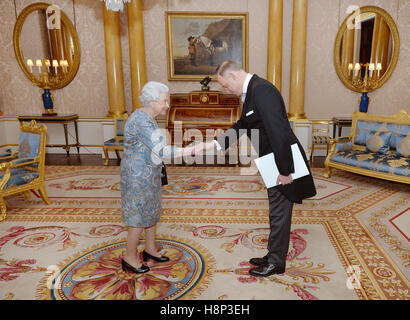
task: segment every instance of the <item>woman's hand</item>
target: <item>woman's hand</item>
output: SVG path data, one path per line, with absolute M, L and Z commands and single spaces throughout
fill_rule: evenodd
M 182 156 L 187 156 L 194 155 L 195 153 L 195 147 L 189 147 L 191 146 L 183 148 L 182 149 Z
M 215 146 L 214 142 L 213 141 L 210 141 L 206 142 L 202 142 L 194 146 L 195 150 L 194 151 L 195 154 L 202 154 L 205 152 L 203 151 L 208 151 L 214 148 Z

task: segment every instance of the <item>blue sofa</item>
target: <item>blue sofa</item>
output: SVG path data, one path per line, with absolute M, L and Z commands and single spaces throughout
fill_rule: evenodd
M 335 168 L 369 176 L 403 183 L 410 184 L 410 117 L 404 109 L 392 116 L 381 116 L 358 112 L 354 112 L 352 116 L 352 126 L 349 138 L 348 136 L 330 140 L 330 150 L 325 162 L 325 172 L 324 176 L 328 178 L 331 176 L 331 169 Z

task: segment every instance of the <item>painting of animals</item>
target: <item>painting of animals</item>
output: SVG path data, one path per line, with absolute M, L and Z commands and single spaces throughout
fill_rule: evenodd
M 229 59 L 233 60 L 241 64 L 247 70 L 248 31 L 247 28 L 247 13 L 198 13 L 176 12 L 167 12 L 167 39 L 169 80 L 185 80 L 190 81 L 214 75 L 217 65 L 224 60 Z

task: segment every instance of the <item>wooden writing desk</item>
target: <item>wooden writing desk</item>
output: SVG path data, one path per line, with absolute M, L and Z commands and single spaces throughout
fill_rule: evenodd
M 216 130 L 221 129 L 220 131 L 229 129 L 240 117 L 241 106 L 239 97 L 228 94 L 224 94 L 218 91 L 194 91 L 187 93 L 170 95 L 170 107 L 168 111 L 166 122 L 166 127 L 169 131 L 173 144 L 179 142 L 174 140 L 174 131 L 179 128 L 174 124 L 179 121 L 182 125 L 182 133 L 185 135 L 186 130 L 193 129 L 199 130 L 205 139 L 207 130 Z M 189 138 L 183 140 L 183 145 L 189 144 Z
M 211 140 L 228 129 L 239 120 L 241 111 L 241 105 L 240 98 L 234 95 L 221 93 L 223 92 L 208 90 L 210 91 L 194 91 L 187 93 L 170 94 L 170 105 L 166 120 L 166 127 L 171 138 L 171 143 L 180 146 L 185 146 L 194 140 L 198 140 L 199 138 Z M 236 161 L 239 165 L 239 158 L 238 145 L 236 142 Z

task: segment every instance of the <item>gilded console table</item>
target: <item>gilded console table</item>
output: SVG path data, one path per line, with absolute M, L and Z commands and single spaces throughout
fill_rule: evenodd
M 36 115 L 30 115 L 18 116 L 18 120 L 21 122 L 34 120 L 39 123 L 58 123 L 63 124 L 65 137 L 65 144 L 47 144 L 46 147 L 61 147 L 66 150 L 68 156 L 71 147 L 76 147 L 79 155 L 79 150 L 80 146 L 78 134 L 78 118 L 79 118 L 77 114 L 60 114 L 52 116 Z M 68 144 L 68 129 L 67 127 L 70 122 L 74 123 L 75 132 L 76 134 L 76 144 Z

